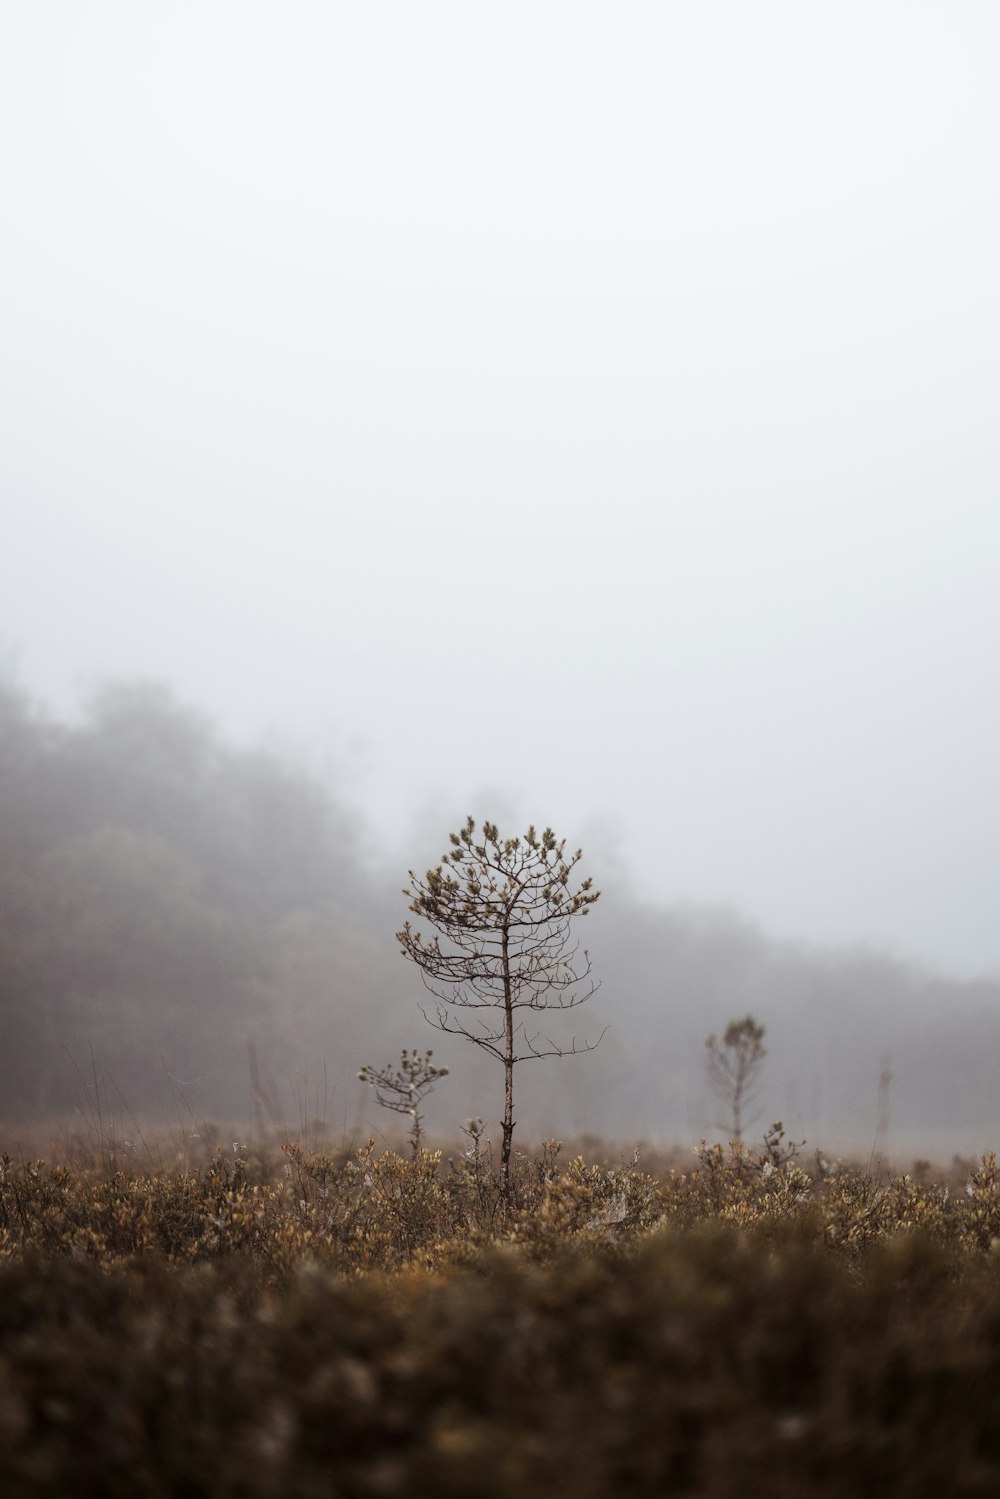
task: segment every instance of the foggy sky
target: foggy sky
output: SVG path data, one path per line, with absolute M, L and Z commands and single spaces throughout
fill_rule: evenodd
M 162 678 L 245 742 L 272 741 L 322 768 L 404 863 L 434 858 L 465 814 L 532 819 L 621 860 L 644 895 L 733 905 L 780 936 L 873 943 L 965 973 L 1000 968 L 998 901 L 1000 403 L 997 8 L 984 4 L 704 5 L 87 5 L 0 6 L 0 641 L 21 682 L 62 713 L 104 678 Z

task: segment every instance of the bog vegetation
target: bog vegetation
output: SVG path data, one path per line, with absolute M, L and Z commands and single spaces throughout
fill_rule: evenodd
M 1000 1168 L 993 1157 L 934 1181 L 925 1164 L 902 1176 L 794 1153 L 776 1125 L 759 1146 L 702 1144 L 687 1161 L 590 1160 L 562 1151 L 556 1142 L 513 1156 L 507 1194 L 479 1120 L 455 1151 L 333 1150 L 291 1141 L 251 1153 L 230 1141 L 198 1167 L 152 1165 L 156 1148 L 107 1138 L 100 1160 L 69 1149 L 62 1164 L 2 1158 L 0 1178 L 0 1491 L 13 1495 L 372 1495 L 376 1494 L 645 1496 L 984 1495 L 1000 1490 L 1000 1273 Z

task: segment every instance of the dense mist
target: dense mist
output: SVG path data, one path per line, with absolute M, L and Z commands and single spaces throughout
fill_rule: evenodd
M 519 1130 L 695 1138 L 718 1127 L 704 1078 L 705 1036 L 750 1011 L 767 1029 L 759 1116 L 826 1143 L 984 1145 L 995 1123 L 989 1063 L 1000 1035 L 1000 702 L 1000 446 L 1000 200 L 995 192 L 1000 11 L 995 4 L 716 5 L 458 4 L 138 6 L 117 0 L 7 7 L 0 44 L 0 670 L 4 671 L 0 976 L 5 1023 L 0 1117 L 55 1118 L 101 1087 L 143 1115 L 205 1114 L 286 1128 L 318 1110 L 342 1131 L 383 1127 L 356 1072 L 435 1038 L 418 1011 L 423 989 L 395 945 L 407 869 L 432 866 L 469 813 L 509 830 L 551 824 L 604 892 L 583 930 L 602 988 L 576 1020 L 605 1039 L 595 1054 L 520 1069 Z M 451 1074 L 434 1095 L 428 1123 L 450 1133 L 465 1115 L 497 1112 L 487 1060 L 439 1037 Z
M 98 1097 L 124 1120 L 223 1120 L 243 1132 L 262 1127 L 296 1134 L 317 1120 L 348 1137 L 392 1128 L 356 1077 L 360 1066 L 392 1060 L 403 1046 L 432 1046 L 449 1071 L 427 1107 L 430 1133 L 453 1138 L 466 1117 L 482 1114 L 493 1129 L 503 1098 L 501 1072 L 460 1039 L 436 1034 L 420 1015 L 427 997 L 393 937 L 406 916 L 406 869 L 436 863 L 468 811 L 489 817 L 496 809 L 457 807 L 421 848 L 387 851 L 331 789 L 274 755 L 235 749 L 209 721 L 154 684 L 115 684 L 96 692 L 73 724 L 54 721 L 10 683 L 0 690 L 0 987 L 4 1044 L 0 1056 L 0 1123 L 9 1132 L 29 1123 L 83 1129 Z M 593 1132 L 628 1142 L 681 1143 L 725 1131 L 705 1078 L 705 1036 L 750 1011 L 766 1026 L 766 1051 L 754 1134 L 775 1118 L 816 1146 L 945 1153 L 993 1145 L 999 1125 L 994 1061 L 1000 1041 L 1000 980 L 956 981 L 863 949 L 823 949 L 774 941 L 734 914 L 687 905 L 659 908 L 635 897 L 619 865 L 586 851 L 582 866 L 603 894 L 579 929 L 602 987 L 572 1022 L 579 1035 L 608 1031 L 595 1054 L 534 1062 L 517 1070 L 517 1140 Z M 574 829 L 555 829 L 573 847 Z
M 731 906 L 765 931 L 828 946 L 860 940 L 967 977 L 1000 970 L 997 765 L 1000 760 L 1000 457 L 995 430 L 1000 398 L 1000 200 L 991 189 L 1000 124 L 997 5 L 663 5 L 523 4 L 346 4 L 161 6 L 55 0 L 13 7 L 0 39 L 0 658 L 64 721 L 99 681 L 166 681 L 241 747 L 265 744 L 313 770 L 394 868 L 438 857 L 441 835 L 468 811 L 551 824 L 598 856 L 604 831 L 637 893 L 654 905 Z

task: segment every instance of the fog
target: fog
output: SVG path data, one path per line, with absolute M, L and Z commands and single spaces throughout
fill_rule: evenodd
M 856 1108 L 873 1110 L 881 1053 L 931 1046 L 946 1024 L 958 1050 L 932 1127 L 947 1127 L 980 1016 L 1000 1016 L 998 642 L 1000 209 L 994 184 L 1000 18 L 992 5 L 845 4 L 828 14 L 784 4 L 506 6 L 501 16 L 463 5 L 53 5 L 6 10 L 0 28 L 0 634 L 7 681 L 82 734 L 101 683 L 164 682 L 234 756 L 265 751 L 333 799 L 382 916 L 360 924 L 373 1006 L 404 869 L 434 860 L 466 814 L 547 825 L 588 851 L 612 964 L 602 1025 L 628 983 L 635 1012 L 677 1059 L 679 1036 L 659 1008 L 696 950 L 721 978 L 684 980 L 689 1015 L 670 1090 L 692 1089 L 671 1126 L 701 1129 L 697 1053 L 705 1034 L 751 1006 L 768 1025 L 771 1073 L 798 1077 L 802 1119 L 823 1122 L 809 1078 L 826 1066 L 832 1014 L 867 1037 Z M 616 1020 L 594 1088 L 629 1090 L 635 1043 Z M 629 962 L 643 933 L 654 969 L 640 993 Z M 808 1007 L 809 1033 L 774 1035 L 790 1006 Z M 604 1102 L 594 1127 L 629 1131 L 629 1119 Z M 837 1084 L 827 1127 L 852 1123 Z M 396 1017 L 371 1042 L 406 1044 Z M 588 1114 L 575 1094 L 556 1121 Z
M 4 1045 L 0 1059 L 0 1127 L 48 1126 L 76 1134 L 95 1130 L 97 1107 L 134 1141 L 140 1128 L 205 1132 L 206 1121 L 258 1135 L 324 1130 L 343 1140 L 393 1137 L 357 1070 L 430 1045 L 448 1071 L 428 1109 L 428 1128 L 453 1141 L 463 1120 L 479 1115 L 493 1128 L 502 1097 L 502 1071 L 461 1036 L 441 1036 L 425 1024 L 434 1007 L 394 939 L 407 913 L 400 871 L 380 863 L 358 814 L 297 769 L 266 753 L 233 749 L 206 720 L 159 686 L 117 685 L 93 695 L 79 724 L 59 725 L 9 686 L 0 689 L 0 816 L 5 856 L 0 871 L 0 971 Z M 1000 1041 L 1000 981 L 948 979 L 867 950 L 780 943 L 724 910 L 685 905 L 662 908 L 639 899 L 610 859 L 600 900 L 577 924 L 601 987 L 583 1011 L 538 1017 L 539 1030 L 562 1046 L 606 1034 L 594 1053 L 518 1066 L 515 1115 L 524 1141 L 551 1134 L 676 1144 L 725 1133 L 725 1113 L 706 1084 L 704 1039 L 750 1011 L 767 1027 L 755 1130 L 780 1117 L 794 1134 L 823 1147 L 948 1155 L 987 1146 L 998 1126 L 994 1058 Z M 444 830 L 416 850 L 434 864 L 449 844 Z M 599 850 L 581 869 L 602 874 Z

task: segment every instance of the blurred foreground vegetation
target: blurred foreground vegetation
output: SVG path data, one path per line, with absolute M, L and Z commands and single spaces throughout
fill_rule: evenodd
M 940 1182 L 925 1168 L 897 1178 L 816 1157 L 806 1166 L 773 1130 L 761 1150 L 703 1145 L 686 1166 L 566 1159 L 554 1142 L 517 1158 L 510 1206 L 504 1206 L 489 1149 L 475 1130 L 457 1152 L 323 1151 L 292 1143 L 253 1155 L 231 1145 L 194 1170 L 125 1168 L 114 1152 L 69 1166 L 3 1158 L 0 1197 L 0 1492 L 12 1495 L 539 1495 L 608 1496 L 994 1495 L 1000 1491 L 1000 1169 L 992 1156 Z

